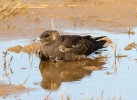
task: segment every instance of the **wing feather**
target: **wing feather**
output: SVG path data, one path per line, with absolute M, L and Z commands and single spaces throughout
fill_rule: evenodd
M 93 45 L 90 40 L 89 40 L 84 37 L 78 36 L 72 35 L 74 36 L 69 36 L 63 37 L 63 41 L 59 48 L 60 51 L 63 52 L 68 53 L 83 54 L 90 54 L 92 50 L 93 46 Z

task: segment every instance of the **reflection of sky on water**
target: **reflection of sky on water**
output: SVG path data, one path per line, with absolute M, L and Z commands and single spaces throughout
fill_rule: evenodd
M 98 36 L 103 35 L 107 36 L 116 43 L 117 43 L 117 53 L 120 53 L 119 52 L 124 55 L 128 55 L 129 58 L 123 58 L 118 60 L 117 58 L 116 62 L 116 66 L 112 67 L 115 60 L 114 57 L 113 49 L 109 46 L 110 47 L 106 48 L 108 51 L 104 51 L 103 54 L 107 54 L 109 52 L 109 56 L 111 56 L 108 60 L 104 66 L 105 68 L 106 66 L 107 70 L 98 71 L 94 71 L 90 76 L 86 76 L 82 79 L 78 81 L 70 82 L 63 82 L 58 90 L 52 92 L 50 96 L 54 99 L 60 99 L 61 95 L 61 93 L 68 94 L 70 93 L 72 96 L 72 98 L 85 98 L 88 93 L 92 98 L 92 96 L 99 97 L 101 94 L 103 90 L 104 92 L 104 98 L 108 99 L 109 95 L 111 98 L 118 94 L 119 95 L 121 94 L 123 100 L 130 100 L 128 99 L 136 100 L 137 98 L 136 94 L 137 92 L 137 85 L 136 87 L 137 82 L 136 77 L 137 79 L 137 65 L 136 67 L 137 62 L 133 59 L 137 58 L 137 53 L 135 49 L 133 49 L 129 51 L 125 51 L 124 48 L 126 45 L 132 42 L 136 42 L 137 38 L 137 34 L 129 36 L 126 34 L 115 34 L 111 32 L 111 34 L 108 32 L 96 30 L 81 30 L 83 31 L 62 30 L 65 32 L 78 34 L 79 33 L 82 35 L 86 35 L 90 34 L 93 36 Z M 29 57 L 29 55 L 25 53 L 16 54 L 14 53 L 9 52 L 9 54 L 7 60 L 9 60 L 11 56 L 14 56 L 13 60 L 11 63 L 11 67 L 14 73 L 14 75 L 10 74 L 10 79 L 11 83 L 16 84 L 23 83 L 24 81 L 27 77 L 29 74 L 29 78 L 25 85 L 27 87 L 38 88 L 39 90 L 38 91 L 30 92 L 29 97 L 29 98 L 27 93 L 22 94 L 20 98 L 24 99 L 42 99 L 46 97 L 45 95 L 48 95 L 50 91 L 42 89 L 42 87 L 38 84 L 42 81 L 42 77 L 38 68 L 35 68 L 39 66 L 39 59 L 34 55 Z M 29 40 L 13 40 L 15 41 L 0 42 L 0 51 L 4 51 L 9 47 L 17 45 L 25 46 L 23 45 L 29 44 Z M 3 60 L 2 56 L 3 56 L 2 52 L 0 52 L 0 62 L 4 61 Z M 114 74 L 110 75 L 106 75 L 106 71 L 112 72 Z M 2 77 L 3 72 L 1 68 L 0 70 L 0 74 Z M 23 67 L 27 68 L 26 70 L 22 70 Z M 137 28 L 133 30 L 137 32 Z M 114 71 L 117 69 L 116 73 Z M 0 63 L 1 66 L 3 64 L 1 63 Z M 32 61 L 32 65 L 30 64 Z M 82 34 L 85 33 L 87 34 Z M 4 79 L 7 80 L 9 79 Z

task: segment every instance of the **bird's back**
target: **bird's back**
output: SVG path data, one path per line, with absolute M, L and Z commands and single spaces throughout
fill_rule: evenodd
M 65 36 L 61 36 L 62 40 L 62 42 L 61 46 L 64 51 L 64 52 L 68 53 L 72 53 L 80 55 L 88 55 L 99 49 L 101 49 L 106 42 L 105 40 L 98 40 L 100 39 L 104 37 L 105 36 L 94 38 L 93 38 L 90 36 L 86 36 L 70 35 L 63 35 Z

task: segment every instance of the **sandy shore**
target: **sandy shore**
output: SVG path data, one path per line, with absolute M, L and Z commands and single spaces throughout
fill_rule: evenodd
M 135 0 L 91 0 L 93 1 L 87 0 L 58 0 L 60 1 L 42 0 L 37 1 L 35 0 L 31 0 L 29 1 L 25 0 L 21 3 L 26 5 L 26 9 L 20 11 L 20 13 L 13 16 L 4 21 L 1 22 L 0 27 L 1 33 L 0 31 L 1 39 L 1 40 L 14 39 L 25 38 L 29 38 L 29 34 L 32 38 L 38 36 L 45 30 L 52 29 L 52 25 L 53 25 L 56 30 L 60 30 L 69 29 L 73 30 L 84 29 L 88 29 L 92 30 L 96 29 L 113 32 L 114 33 L 119 33 L 123 34 L 123 33 L 128 31 L 127 26 L 130 30 L 137 26 L 137 9 L 136 4 L 137 6 L 137 1 Z M 0 3 L 3 4 L 2 0 Z M 52 20 L 53 20 L 53 24 L 52 24 Z

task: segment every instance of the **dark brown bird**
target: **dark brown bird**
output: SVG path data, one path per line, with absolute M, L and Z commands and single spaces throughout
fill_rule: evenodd
M 81 60 L 88 59 L 88 57 L 86 57 L 95 51 L 99 49 L 103 48 L 103 46 L 106 42 L 106 40 L 98 40 L 100 39 L 105 37 L 106 36 L 96 37 L 94 38 L 88 35 L 87 36 L 71 35 L 64 35 L 60 36 L 58 32 L 55 30 L 49 30 L 44 32 L 38 37 L 40 38 L 36 38 L 33 40 L 38 40 L 42 42 L 42 44 L 39 51 L 39 56 L 41 60 L 48 61 L 68 61 Z

